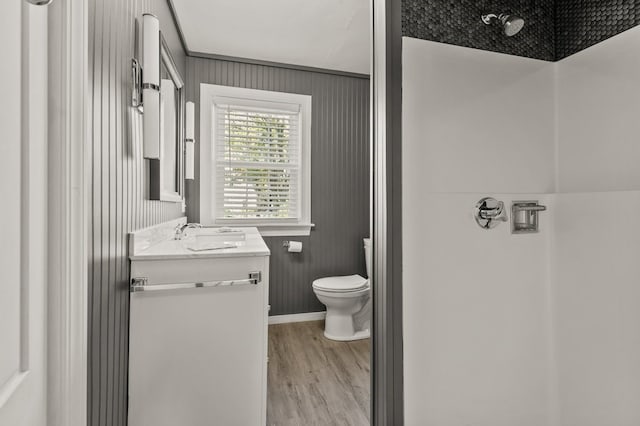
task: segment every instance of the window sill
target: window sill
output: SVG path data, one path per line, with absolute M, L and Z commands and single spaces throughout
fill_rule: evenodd
M 291 223 L 287 224 L 266 224 L 244 223 L 219 223 L 215 226 L 244 227 L 257 227 L 262 237 L 287 236 L 309 236 L 311 229 L 316 225 L 312 223 L 300 224 Z
M 316 225 L 312 224 L 263 224 L 259 225 L 255 225 L 258 229 L 260 233 L 263 237 L 282 236 L 309 236 L 311 229 Z

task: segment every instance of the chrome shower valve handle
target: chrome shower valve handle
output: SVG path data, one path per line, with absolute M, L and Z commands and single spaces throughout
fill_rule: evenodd
M 504 215 L 504 202 L 498 202 L 498 206 L 494 208 L 488 208 L 485 206 L 481 207 L 479 211 L 481 218 L 485 219 L 500 220 L 505 220 Z
M 497 226 L 501 222 L 508 222 L 508 216 L 503 202 L 490 197 L 487 197 L 480 200 L 476 205 L 474 212 L 475 219 L 479 226 L 484 229 L 491 229 Z

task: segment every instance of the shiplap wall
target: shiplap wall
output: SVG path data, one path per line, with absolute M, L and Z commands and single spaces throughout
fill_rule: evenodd
M 136 20 L 145 12 L 154 13 L 160 20 L 163 33 L 184 76 L 186 54 L 181 46 L 166 0 L 90 0 L 89 5 L 89 50 L 91 139 L 92 171 L 92 200 L 89 283 L 88 426 L 126 426 L 127 405 L 129 291 L 128 293 L 129 265 L 127 250 L 127 235 L 130 231 L 182 216 L 180 204 L 147 200 L 147 165 L 141 154 L 142 138 L 142 116 L 129 107 L 131 84 L 130 62 L 134 54 Z
M 270 293 L 271 315 L 278 315 L 321 311 L 325 308 L 317 299 L 311 288 L 312 281 L 317 278 L 330 275 L 366 274 L 362 238 L 369 236 L 369 79 L 207 58 L 187 57 L 187 99 L 196 102 L 196 137 L 199 139 L 199 102 L 200 84 L 204 83 L 312 95 L 312 136 L 311 140 L 312 184 L 312 221 L 316 226 L 309 237 L 266 237 L 265 240 L 271 251 L 270 278 Z M 186 182 L 187 212 L 190 221 L 199 222 L 199 179 Z M 282 246 L 282 240 L 302 240 L 304 248 L 301 254 L 290 254 Z M 199 177 L 199 140 L 196 146 L 196 176 Z

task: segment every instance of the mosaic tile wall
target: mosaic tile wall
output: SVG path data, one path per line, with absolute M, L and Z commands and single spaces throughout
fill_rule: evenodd
M 402 27 L 404 36 L 550 61 L 559 60 L 624 31 L 640 23 L 640 0 L 482 0 L 478 1 L 464 0 L 403 0 Z M 487 27 L 480 19 L 481 14 L 511 12 L 526 19 L 526 27 L 514 37 L 506 37 L 498 26 Z
M 640 0 L 557 0 L 555 19 L 556 25 L 556 60 L 562 59 L 618 34 L 639 24 L 640 24 Z
M 512 0 L 495 7 L 496 1 L 450 0 L 403 0 L 402 27 L 404 36 L 515 55 L 552 61 L 555 57 L 555 34 L 553 20 L 555 6 L 553 0 L 532 1 L 528 0 Z M 526 19 L 527 24 L 523 30 L 514 37 L 506 37 L 498 26 L 486 26 L 481 20 L 481 16 L 486 13 L 501 13 L 505 11 L 510 11 Z

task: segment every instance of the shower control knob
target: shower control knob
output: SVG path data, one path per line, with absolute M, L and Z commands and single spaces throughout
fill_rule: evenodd
M 505 222 L 509 220 L 505 209 L 504 202 L 495 199 L 490 197 L 487 197 L 480 200 L 476 205 L 474 212 L 475 219 L 479 226 L 484 229 L 491 229 L 497 226 L 501 222 Z

